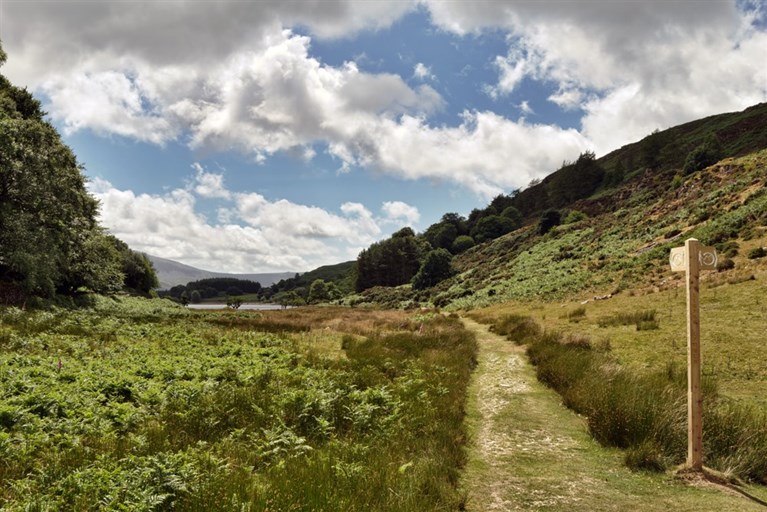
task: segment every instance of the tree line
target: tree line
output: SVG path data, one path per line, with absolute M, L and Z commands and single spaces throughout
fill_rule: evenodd
M 98 203 L 86 190 L 83 169 L 70 148 L 64 144 L 55 128 L 46 119 L 40 103 L 26 89 L 18 88 L 0 73 L 0 302 L 21 302 L 32 296 L 50 298 L 58 294 L 71 296 L 83 289 L 108 294 L 125 288 L 145 294 L 158 285 L 155 271 L 146 256 L 131 250 L 125 243 L 110 235 L 97 223 Z M 6 55 L 0 46 L 0 66 L 6 62 Z
M 418 235 L 409 227 L 400 230 L 387 239 L 375 243 L 360 253 L 357 259 L 356 291 L 360 292 L 376 286 L 397 286 L 411 282 L 414 289 L 423 289 L 433 286 L 452 275 L 451 261 L 453 256 L 469 250 L 474 246 L 500 237 L 518 229 L 525 223 L 538 218 L 538 232 L 544 234 L 562 221 L 559 210 L 577 200 L 589 196 L 603 184 L 606 174 L 591 151 L 580 155 L 576 162 L 564 162 L 559 170 L 541 181 L 532 183 L 526 190 L 514 190 L 509 194 L 498 194 L 484 209 L 473 209 L 467 218 L 455 213 L 445 213 L 440 220 Z

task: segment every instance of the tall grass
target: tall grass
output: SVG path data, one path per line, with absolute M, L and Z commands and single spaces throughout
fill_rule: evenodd
M 440 315 L 324 308 L 268 312 L 192 312 L 151 300 L 97 300 L 94 309 L 30 312 L 0 308 L 0 509 L 11 512 L 26 510 L 188 510 L 233 511 L 300 510 L 421 511 L 458 509 L 463 499 L 457 489 L 457 477 L 465 458 L 464 405 L 469 377 L 476 360 L 476 342 L 457 319 Z M 340 344 L 331 358 L 310 351 L 313 340 Z
M 637 331 L 658 329 L 659 325 L 655 310 L 646 310 L 627 313 L 623 312 L 598 319 L 597 323 L 599 327 L 603 327 L 626 325 L 636 325 Z
M 587 417 L 588 428 L 594 438 L 604 445 L 626 449 L 626 463 L 632 467 L 659 470 L 685 461 L 687 446 L 686 372 L 670 365 L 660 371 L 639 373 L 620 366 L 609 352 L 593 348 L 584 338 L 573 340 L 555 333 L 546 333 L 531 326 L 531 318 L 505 316 L 492 327 L 517 342 L 520 331 L 526 334 L 527 352 L 540 380 L 560 393 L 566 406 Z M 704 462 L 708 466 L 741 478 L 767 484 L 767 411 L 728 400 L 718 395 L 715 382 L 711 378 L 703 377 L 704 407 Z

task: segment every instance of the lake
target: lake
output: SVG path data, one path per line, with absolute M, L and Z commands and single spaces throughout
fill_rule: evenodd
M 277 310 L 282 309 L 282 306 L 278 304 L 258 303 L 244 303 L 237 309 L 242 310 L 258 310 L 262 311 L 269 310 Z M 191 309 L 206 310 L 226 309 L 226 303 L 213 304 L 209 303 L 207 304 L 189 304 L 187 307 Z

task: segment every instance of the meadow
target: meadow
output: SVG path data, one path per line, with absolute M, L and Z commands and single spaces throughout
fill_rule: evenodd
M 15 308 L 0 309 L 0 508 L 7 511 L 64 510 L 229 510 L 236 511 L 345 510 L 419 511 L 457 509 L 464 498 L 457 489 L 458 476 L 465 459 L 463 418 L 467 383 L 476 359 L 476 343 L 457 318 L 427 313 L 320 308 L 265 312 L 193 312 L 162 300 L 95 297 L 88 308 L 52 308 L 31 313 Z

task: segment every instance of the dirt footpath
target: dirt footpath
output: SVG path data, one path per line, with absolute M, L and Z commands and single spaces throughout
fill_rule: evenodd
M 583 419 L 561 405 L 561 397 L 538 382 L 522 348 L 488 331 L 486 326 L 464 318 L 465 325 L 477 334 L 479 346 L 479 362 L 469 391 L 468 422 L 470 438 L 469 459 L 461 487 L 467 494 L 467 510 L 477 512 L 525 510 L 578 510 L 599 511 L 628 510 L 673 511 L 767 510 L 745 499 L 709 489 L 683 485 L 670 476 L 630 472 L 623 464 L 621 451 L 601 448 L 589 436 Z

